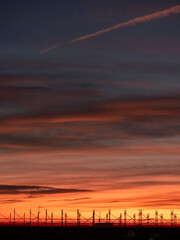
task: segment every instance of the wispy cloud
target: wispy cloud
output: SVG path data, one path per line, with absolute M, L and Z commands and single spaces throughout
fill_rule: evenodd
M 49 200 L 46 202 L 57 202 L 64 201 L 71 202 L 75 201 L 88 200 L 92 198 L 86 197 L 81 197 L 83 198 L 78 198 L 72 199 L 74 198 L 68 199 L 54 200 Z
M 20 203 L 25 202 L 24 200 L 20 200 L 10 199 L 5 200 L 7 199 L 3 200 L 0 200 L 0 204 L 11 204 L 12 202 L 12 204 L 16 203 Z
M 127 21 L 126 22 L 117 24 L 111 27 L 106 28 L 96 32 L 82 36 L 83 37 L 76 38 L 65 43 L 65 44 L 69 44 L 85 40 L 99 35 L 104 34 L 111 31 L 121 28 L 131 26 L 133 26 L 139 23 L 143 23 L 155 20 L 157 20 L 168 17 L 171 15 L 180 13 L 180 5 L 178 5 L 167 9 L 150 14 L 148 14 L 144 16 L 138 17 L 134 19 Z M 61 44 L 62 43 L 58 43 L 54 45 L 39 52 L 41 53 L 38 54 L 43 54 L 46 52 L 50 51 L 55 48 L 59 47 Z
M 35 195 L 44 194 L 53 194 L 70 193 L 83 192 L 87 192 L 91 190 L 77 189 L 70 189 L 58 188 L 42 186 L 37 186 L 19 185 L 0 185 L 0 195 L 4 195 L 25 194 L 31 194 Z
M 127 148 L 132 140 L 139 142 L 141 139 L 148 140 L 157 139 L 175 138 L 179 136 L 180 132 L 180 128 L 179 124 L 180 114 L 179 110 L 180 102 L 179 95 L 171 94 L 164 96 L 157 96 L 133 98 L 119 98 L 110 100 L 95 101 L 91 103 L 73 105 L 63 109 L 43 108 L 41 104 L 42 108 L 41 112 L 36 112 L 22 113 L 17 116 L 16 113 L 9 116 L 3 116 L 0 119 L 1 126 L 0 127 L 1 132 L 0 137 L 0 147 L 9 154 L 14 151 L 18 152 L 45 151 L 57 151 L 66 152 L 71 150 L 79 153 L 88 151 L 90 155 L 89 148 L 99 151 L 106 151 L 116 146 L 123 145 L 117 153 L 126 154 L 134 154 L 138 152 L 142 154 L 149 153 L 171 153 L 178 154 L 180 150 L 177 146 L 169 144 L 167 148 L 159 145 L 155 146 L 134 145 L 129 153 Z M 46 96 L 52 96 L 50 93 Z M 126 147 L 124 141 L 126 141 Z

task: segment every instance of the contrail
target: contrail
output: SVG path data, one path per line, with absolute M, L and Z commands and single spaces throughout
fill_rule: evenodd
M 126 22 L 117 24 L 111 27 L 103 29 L 99 31 L 87 35 L 81 36 L 83 37 L 76 38 L 65 43 L 67 44 L 74 43 L 76 42 L 85 40 L 102 34 L 124 27 L 133 26 L 139 23 L 143 23 L 168 17 L 171 15 L 180 13 L 180 5 L 178 5 L 167 9 L 150 14 L 133 19 Z M 52 46 L 46 49 L 42 50 L 39 54 L 42 54 L 56 48 L 62 44 L 60 43 L 57 44 Z
M 56 44 L 46 49 L 42 50 L 39 54 L 44 54 L 44 53 L 49 51 L 60 46 L 61 45 L 63 44 L 59 43 L 57 44 Z

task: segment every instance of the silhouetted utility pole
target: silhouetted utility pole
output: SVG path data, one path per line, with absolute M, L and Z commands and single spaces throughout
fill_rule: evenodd
M 155 225 L 158 226 L 158 211 L 156 209 L 155 214 Z
M 45 225 L 47 228 L 47 219 L 48 217 L 47 210 L 46 208 L 45 215 Z
M 63 208 L 61 211 L 61 225 L 63 228 Z
M 65 213 L 65 228 L 67 225 L 67 213 Z
M 111 210 L 109 210 L 109 223 L 111 223 Z
M 78 224 L 79 220 L 78 221 L 79 215 L 79 210 L 77 208 L 77 218 L 76 223 L 78 228 Z
M 122 214 L 120 214 L 119 221 L 119 225 L 122 226 Z
M 147 214 L 147 226 L 149 226 L 149 214 Z
M 161 226 L 163 226 L 163 214 L 161 214 Z
M 139 210 L 139 225 L 142 226 L 142 210 Z
M 51 226 L 53 226 L 53 213 L 51 213 Z
M 79 209 L 77 209 L 77 227 L 79 227 L 80 223 L 80 216 Z
M 93 210 L 93 228 L 95 225 L 95 210 Z
M 79 225 L 80 227 L 81 217 L 81 213 L 79 211 Z
M 108 212 L 106 215 L 106 223 L 108 223 L 109 222 L 108 217 Z
M 31 208 L 30 211 L 30 219 L 29 224 L 31 227 Z
M 134 227 L 136 224 L 136 214 L 134 214 L 133 218 L 134 222 Z
M 11 224 L 11 212 L 10 214 L 10 226 Z
M 173 220 L 174 216 L 174 212 L 172 210 L 171 212 L 171 225 L 173 225 L 174 221 Z
M 24 214 L 24 227 L 26 224 L 25 215 L 25 211 Z
M 126 210 L 124 210 L 124 226 L 126 226 L 127 214 Z
M 175 226 L 177 223 L 177 216 L 178 215 L 174 214 L 174 222 Z
M 14 227 L 15 225 L 15 220 L 16 222 L 15 216 L 16 218 L 16 212 L 14 208 Z
M 39 226 L 39 215 L 40 213 L 38 208 L 37 220 L 37 226 Z

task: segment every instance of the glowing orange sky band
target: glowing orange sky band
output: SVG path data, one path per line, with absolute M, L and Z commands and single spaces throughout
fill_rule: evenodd
M 180 5 L 178 5 L 167 9 L 150 14 L 133 19 L 126 22 L 117 24 L 111 27 L 103 29 L 94 33 L 89 34 L 78 38 L 76 38 L 65 43 L 66 44 L 74 43 L 76 42 L 85 40 L 102 34 L 118 29 L 124 27 L 133 26 L 139 23 L 143 23 L 168 17 L 171 15 L 180 13 Z M 40 52 L 39 54 L 43 54 L 46 52 L 48 52 L 55 48 L 59 47 L 61 44 L 62 43 L 58 43 L 48 48 L 41 51 Z

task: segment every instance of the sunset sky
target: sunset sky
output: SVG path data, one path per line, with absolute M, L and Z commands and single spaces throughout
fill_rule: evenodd
M 125 208 L 131 211 L 142 209 L 149 211 L 160 208 L 164 212 L 180 208 L 180 59 L 180 4 L 179 0 L 69 0 L 33 0 L 29 1 L 19 0 L 1 0 L 0 13 L 0 152 L 0 213 L 7 215 L 15 208 L 19 214 L 30 209 L 37 211 L 38 207 L 47 208 L 57 213 L 62 208 L 72 211 L 79 208 L 83 211 L 92 212 L 92 209 L 120 211 Z

